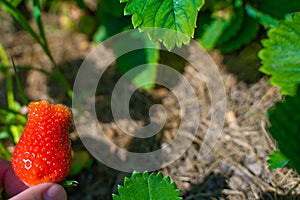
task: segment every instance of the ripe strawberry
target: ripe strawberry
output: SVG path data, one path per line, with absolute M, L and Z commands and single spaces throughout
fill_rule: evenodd
M 14 149 L 12 161 L 12 166 L 17 176 L 25 183 L 30 186 L 46 182 L 61 182 L 67 175 L 71 166 L 72 159 L 71 152 L 71 145 L 68 131 L 72 117 L 68 108 L 62 105 L 53 105 L 43 100 L 36 102 L 31 102 L 28 107 L 28 121 L 18 143 Z

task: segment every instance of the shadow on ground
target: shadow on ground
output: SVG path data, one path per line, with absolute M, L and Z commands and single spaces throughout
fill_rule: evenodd
M 221 197 L 222 195 L 222 190 L 227 188 L 226 177 L 220 174 L 212 174 L 205 178 L 204 182 L 198 185 L 196 185 L 192 186 L 191 190 L 186 193 L 183 198 L 183 199 L 188 200 L 205 200 L 215 198 L 217 199 Z

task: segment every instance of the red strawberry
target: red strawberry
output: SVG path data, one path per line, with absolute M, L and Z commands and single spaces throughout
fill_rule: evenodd
M 71 166 L 72 159 L 71 152 L 71 145 L 68 131 L 72 118 L 71 114 L 68 108 L 62 105 L 53 105 L 43 100 L 36 102 L 31 102 L 28 107 L 28 121 L 21 136 L 19 141 L 14 150 L 12 160 L 12 166 L 17 176 L 25 183 L 30 186 L 46 182 L 61 182 L 67 175 Z

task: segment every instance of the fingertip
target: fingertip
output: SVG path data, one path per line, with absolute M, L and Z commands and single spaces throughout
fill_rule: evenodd
M 28 188 L 15 174 L 12 168 L 10 162 L 6 170 L 3 179 L 3 185 L 4 189 L 8 195 L 9 196 L 13 196 L 19 193 Z
M 54 184 L 52 185 L 43 192 L 43 196 L 44 200 L 55 200 L 59 199 L 61 200 L 65 200 L 67 199 L 67 195 L 66 192 L 62 186 L 57 184 Z
M 66 192 L 63 187 L 55 183 L 44 183 L 30 187 L 12 198 L 10 199 L 13 200 L 65 200 L 67 199 L 67 195 Z

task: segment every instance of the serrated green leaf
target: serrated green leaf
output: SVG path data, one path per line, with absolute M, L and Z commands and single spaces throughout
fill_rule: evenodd
M 244 15 L 242 27 L 240 29 L 232 39 L 226 42 L 216 46 L 219 50 L 224 53 L 229 52 L 236 50 L 240 48 L 245 44 L 249 42 L 255 38 L 257 34 L 259 28 L 259 24 L 258 21 L 247 15 Z
M 149 37 L 153 41 L 162 41 L 166 48 L 170 50 L 175 46 L 180 47 L 184 44 L 188 44 L 190 40 L 190 37 L 193 37 L 196 24 L 197 15 L 199 10 L 204 4 L 204 0 L 146 0 L 142 1 L 138 0 L 121 0 L 121 2 L 128 2 L 124 10 L 124 15 L 132 15 L 132 23 L 135 28 L 138 28 L 142 31 L 146 31 Z M 159 29 L 143 29 L 148 27 L 149 28 L 161 28 Z M 173 29 L 173 32 L 168 31 Z
M 293 15 L 280 23 L 278 27 L 270 29 L 267 33 L 268 39 L 263 40 L 262 42 L 264 49 L 261 50 L 258 55 L 262 61 L 262 66 L 260 69 L 260 71 L 266 74 L 271 75 L 270 82 L 272 85 L 281 87 L 281 93 L 291 95 L 295 94 L 297 84 L 300 83 L 300 61 L 299 63 L 300 53 L 299 51 L 300 47 L 300 12 Z
M 289 161 L 286 157 L 287 156 L 283 155 L 280 151 L 274 151 L 273 153 L 269 155 L 269 159 L 266 161 L 270 164 L 269 167 L 271 169 L 281 168 L 285 166 Z
M 293 168 L 299 173 L 300 171 L 300 156 L 299 158 L 300 150 L 299 144 L 300 138 L 300 114 L 299 116 L 300 110 L 300 86 L 298 86 L 298 90 L 295 96 L 286 96 L 285 101 L 276 103 L 275 107 L 268 111 L 269 119 L 271 126 L 269 127 L 269 131 L 274 139 L 278 142 L 278 147 L 282 153 L 289 161 L 289 165 Z
M 124 186 L 118 186 L 118 194 L 113 194 L 113 200 L 139 200 L 143 199 L 152 200 L 180 200 L 181 198 L 179 197 L 180 191 L 176 189 L 175 184 L 171 182 L 169 177 L 163 177 L 162 173 L 155 174 L 153 173 L 149 175 L 149 173 L 145 172 L 142 174 L 134 172 L 130 178 L 125 178 Z

